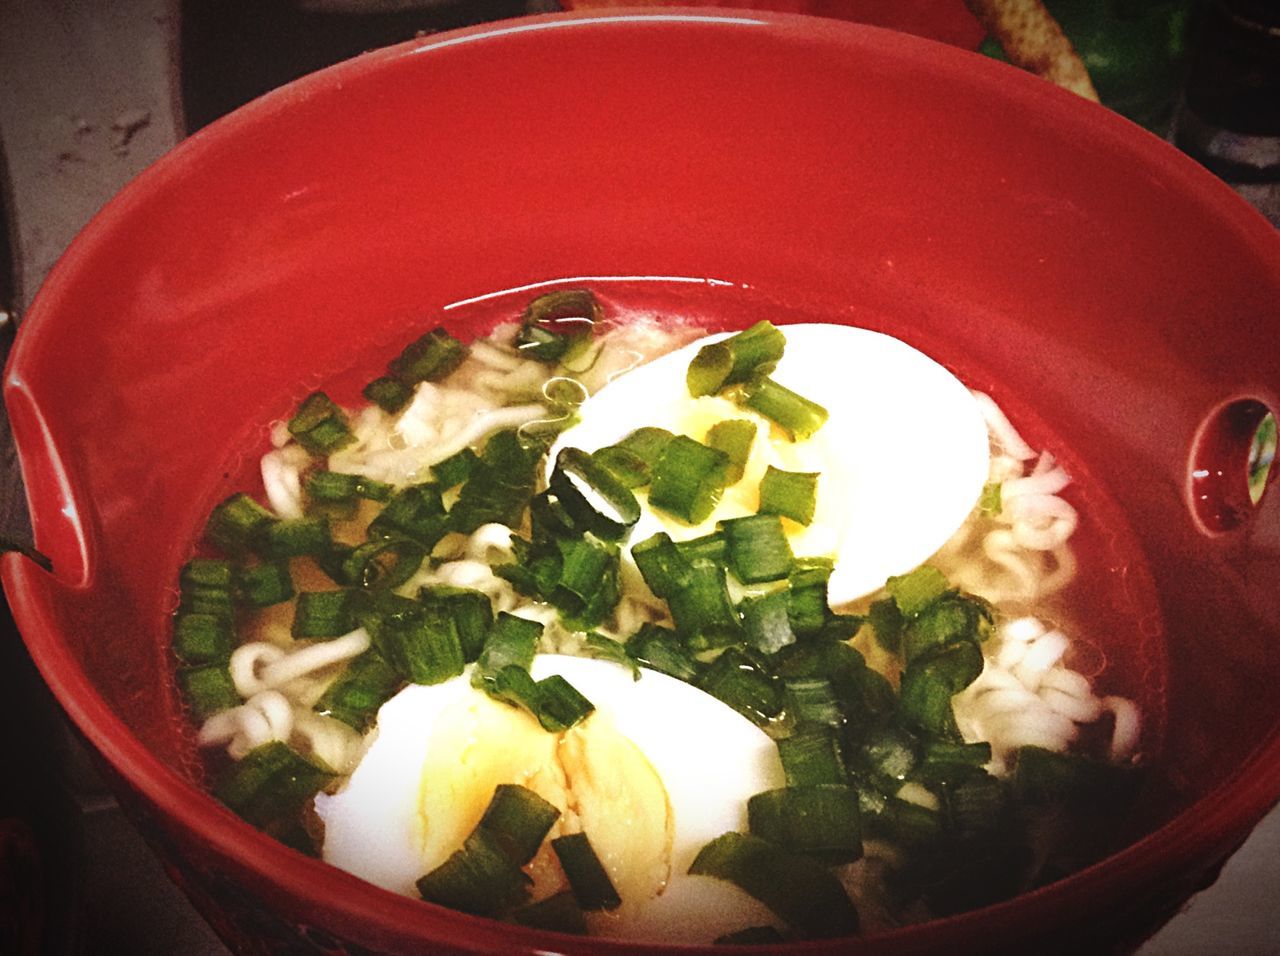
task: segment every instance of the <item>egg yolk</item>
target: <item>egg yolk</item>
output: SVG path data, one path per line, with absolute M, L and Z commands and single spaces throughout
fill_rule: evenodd
M 597 712 L 567 732 L 548 734 L 528 713 L 476 693 L 447 706 L 432 726 L 421 774 L 416 830 L 424 873 L 444 863 L 478 824 L 498 784 L 518 784 L 529 788 L 562 812 L 548 837 L 584 831 L 628 910 L 662 893 L 670 876 L 674 821 L 668 797 L 659 775 L 637 746 L 617 730 L 610 716 Z M 535 899 L 547 897 L 568 885 L 547 842 L 529 866 Z

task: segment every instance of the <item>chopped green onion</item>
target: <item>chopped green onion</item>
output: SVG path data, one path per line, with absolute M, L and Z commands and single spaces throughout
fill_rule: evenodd
M 583 630 L 598 625 L 616 608 L 620 594 L 618 581 L 619 559 L 617 546 L 599 539 L 587 531 L 581 538 L 557 540 L 556 545 L 561 560 L 559 576 L 549 598 L 567 621 L 573 623 L 573 630 Z
M 230 623 L 234 621 L 236 613 L 236 604 L 229 589 L 209 587 L 187 587 L 182 592 L 178 610 L 185 613 L 204 614 L 218 617 Z
M 420 567 L 426 556 L 426 549 L 416 541 L 400 538 L 387 538 L 368 542 L 354 548 L 342 561 L 343 580 L 353 585 L 370 589 L 391 590 L 407 582 Z
M 212 663 L 199 666 L 181 668 L 176 671 L 176 678 L 181 691 L 197 720 L 202 721 L 216 713 L 238 705 L 242 703 L 225 663 Z
M 632 556 L 645 582 L 655 596 L 666 599 L 687 585 L 692 575 L 691 563 L 679 550 L 668 534 L 661 532 L 632 547 Z
M 788 609 L 790 626 L 797 635 L 808 636 L 822 632 L 830 617 L 827 584 L 833 569 L 833 562 L 826 558 L 802 558 L 795 561 L 788 577 Z
M 603 320 L 603 311 L 591 291 L 579 289 L 555 290 L 538 296 L 527 306 L 521 317 L 521 328 L 516 337 L 516 348 L 524 355 L 549 364 L 557 362 L 590 338 L 595 325 Z
M 787 711 L 794 716 L 799 725 L 814 724 L 838 727 L 844 723 L 844 716 L 835 690 L 830 680 L 823 677 L 794 677 L 784 679 Z
M 453 488 L 469 479 L 480 459 L 470 448 L 464 448 L 449 457 L 431 466 L 432 477 L 441 490 Z
M 772 654 L 795 642 L 796 636 L 791 627 L 789 615 L 789 594 L 785 589 L 766 594 L 747 598 L 739 604 L 747 644 L 764 654 Z
M 362 390 L 362 395 L 391 415 L 406 407 L 413 396 L 413 389 L 404 382 L 389 376 L 381 376 L 370 381 Z
M 194 558 L 182 567 L 180 574 L 180 586 L 185 591 L 191 588 L 205 588 L 229 590 L 233 583 L 233 568 L 231 562 L 219 559 L 201 558 Z
M 274 521 L 264 526 L 258 533 L 254 548 L 262 557 L 270 560 L 323 554 L 329 549 L 332 539 L 328 519 L 321 516 Z
M 723 564 L 727 563 L 727 541 L 723 531 L 716 531 L 709 534 L 679 542 L 675 546 L 680 555 L 684 557 L 686 561 L 691 562 L 698 559 L 708 560 Z
M 904 721 L 910 726 L 922 732 L 958 742 L 961 738 L 955 722 L 951 699 L 976 679 L 983 666 L 983 655 L 977 644 L 969 641 L 962 641 L 908 666 L 903 673 L 899 701 L 899 709 Z
M 988 482 L 984 487 L 977 506 L 981 512 L 989 516 L 999 516 L 1002 511 L 1002 484 L 998 482 Z
M 719 522 L 719 528 L 724 533 L 729 567 L 740 582 L 749 584 L 777 580 L 787 576 L 792 568 L 794 557 L 779 518 L 775 515 L 758 514 Z
M 537 467 L 542 452 L 524 446 L 515 431 L 502 431 L 490 437 L 450 513 L 450 527 L 467 535 L 486 523 L 499 523 L 518 528 L 534 493 Z
M 351 632 L 358 626 L 356 615 L 361 606 L 360 592 L 348 589 L 333 591 L 311 591 L 298 593 L 291 635 L 298 639 L 339 637 Z
M 627 653 L 642 665 L 684 681 L 692 682 L 698 674 L 698 665 L 686 650 L 676 634 L 665 627 L 646 622 L 626 643 Z
M 523 786 L 512 784 L 499 784 L 478 825 L 491 833 L 512 862 L 523 867 L 534 857 L 550 829 L 560 815 L 560 811 L 533 791 Z
M 984 773 L 955 783 L 942 791 L 943 803 L 948 829 L 961 840 L 990 836 L 1000 830 L 1009 810 L 1008 794 L 1003 782 Z
M 726 484 L 733 485 L 742 479 L 757 429 L 755 423 L 744 419 L 731 419 L 714 424 L 708 431 L 705 438 L 705 444 L 726 454 L 729 460 Z
M 461 643 L 452 619 L 440 606 L 426 605 L 389 593 L 378 595 L 373 610 L 362 615 L 363 623 L 380 655 L 405 679 L 415 684 L 434 685 L 462 673 L 465 664 Z
M 949 583 L 943 573 L 931 565 L 923 565 L 904 575 L 890 577 L 886 584 L 886 588 L 894 599 L 903 616 L 910 618 L 916 615 L 949 589 Z
M 544 729 L 553 732 L 568 730 L 588 717 L 595 710 L 594 705 L 575 688 L 561 675 L 553 674 L 537 682 L 538 694 L 538 703 L 537 716 Z
M 414 384 L 425 381 L 437 381 L 445 377 L 458 367 L 466 357 L 468 349 L 441 327 L 437 327 L 408 345 L 395 360 L 389 364 L 389 370 L 394 377 L 407 384 Z
M 244 568 L 239 572 L 238 593 L 243 602 L 254 608 L 262 608 L 281 603 L 293 597 L 294 588 L 287 561 L 276 561 Z
M 801 396 L 769 378 L 755 378 L 743 387 L 742 404 L 769 419 L 787 432 L 792 441 L 803 441 L 811 437 L 827 421 L 828 413 L 825 408 Z
M 608 910 L 615 909 L 622 903 L 613 884 L 590 843 L 586 834 L 580 832 L 553 839 L 551 845 L 569 881 L 575 900 L 584 911 Z
M 641 487 L 649 484 L 652 470 L 666 446 L 674 436 L 667 430 L 655 427 L 643 427 L 632 432 L 613 445 L 599 449 L 592 454 L 593 459 L 606 468 L 623 484 L 629 488 Z
M 418 543 L 426 552 L 430 551 L 448 530 L 449 520 L 446 513 L 439 487 L 432 483 L 422 483 L 406 487 L 396 492 L 369 525 L 368 534 L 369 538 L 394 537 L 407 538 Z
M 521 907 L 512 912 L 511 917 L 518 924 L 532 928 L 578 935 L 586 935 L 588 930 L 584 915 L 570 891 L 565 890 L 542 900 Z
M 860 858 L 863 852 L 858 793 L 847 785 L 827 785 L 779 788 L 757 794 L 748 799 L 748 819 L 750 833 L 785 849 L 813 857 L 828 865 L 850 863 Z
M 404 683 L 399 674 L 375 651 L 370 650 L 351 661 L 343 672 L 326 690 L 316 705 L 316 711 L 322 715 L 335 718 L 363 733 L 373 721 L 377 711 Z
M 902 636 L 901 650 L 905 661 L 909 664 L 951 644 L 965 640 L 979 641 L 986 607 L 959 595 L 952 594 L 935 599 L 908 621 Z
M 761 513 L 780 515 L 807 526 L 812 521 L 815 510 L 818 473 L 812 473 L 785 471 L 769 466 L 760 483 L 759 493 L 760 499 L 759 509 Z
M 719 342 L 704 346 L 690 363 L 687 375 L 687 384 L 690 394 L 695 397 L 714 394 L 731 385 L 746 381 L 754 376 L 768 374 L 782 356 L 785 346 L 785 336 L 771 322 L 762 321 L 741 332 Z
M 725 486 L 729 467 L 729 457 L 723 452 L 700 443 L 686 436 L 681 435 L 673 438 L 667 445 L 652 471 L 649 504 L 676 516 L 691 524 L 698 524 L 708 517 L 716 505 Z
M 852 935 L 858 931 L 859 923 L 857 911 L 837 879 L 826 867 L 802 855 L 791 853 L 755 836 L 729 831 L 701 849 L 689 870 L 690 874 L 716 877 L 733 883 L 767 906 L 797 931 L 812 939 Z
M 175 619 L 173 643 L 174 652 L 183 663 L 190 664 L 220 663 L 229 660 L 233 643 L 233 627 L 226 618 L 214 615 L 191 613 L 179 613 Z
M 473 687 L 484 687 L 492 682 L 499 672 L 507 666 L 516 666 L 527 672 L 532 663 L 537 643 L 543 631 L 543 624 L 501 611 L 495 619 L 476 664 L 471 680 Z
M 640 507 L 631 491 L 606 468 L 586 453 L 576 448 L 564 448 L 559 452 L 549 483 L 549 490 L 556 495 L 564 508 L 574 520 L 577 529 L 584 530 L 610 540 L 621 539 L 640 516 Z
M 641 676 L 637 662 L 628 653 L 626 645 L 597 632 L 590 632 L 584 638 L 581 649 L 585 656 L 618 664 L 628 669 L 631 673 L 634 680 L 639 680 Z
M 780 713 L 783 702 L 781 688 L 776 680 L 756 667 L 749 659 L 735 648 L 727 648 L 698 678 L 695 685 L 725 703 L 755 723 L 762 725 Z
M 904 620 L 895 600 L 891 597 L 872 602 L 868 611 L 868 618 L 872 626 L 876 641 L 883 648 L 893 654 L 899 653 L 901 645 L 901 636 Z
M 297 442 L 313 455 L 325 456 L 355 441 L 355 437 L 349 430 L 345 414 L 323 391 L 317 391 L 307 396 L 287 425 L 288 430 Z
M 915 777 L 929 784 L 954 785 L 968 780 L 988 776 L 984 766 L 992 760 L 992 749 L 988 742 L 962 743 L 931 739 L 924 744 L 920 762 L 914 773 Z
M 868 836 L 880 838 L 908 849 L 927 848 L 935 847 L 943 836 L 943 823 L 939 812 L 895 797 L 885 797 L 881 794 L 877 799 L 878 806 L 872 811 L 864 800 L 862 806 L 864 831 Z
M 334 778 L 332 771 L 314 758 L 305 757 L 281 742 L 273 741 L 252 749 L 240 760 L 231 765 L 215 787 L 215 796 L 250 824 L 264 828 L 298 816 L 307 802 Z
M 677 630 L 690 649 L 696 652 L 729 645 L 742 639 L 741 623 L 729 595 L 725 569 L 716 563 L 702 559 L 691 562 L 687 582 L 666 598 Z
M 776 741 L 788 787 L 846 783 L 848 778 L 836 735 L 830 727 L 812 725 L 790 736 Z
M 361 475 L 320 470 L 311 473 L 306 479 L 305 488 L 312 501 L 331 503 L 347 503 L 359 497 L 381 502 L 389 500 L 394 491 L 394 486 Z
M 442 585 L 434 585 L 420 589 L 419 600 L 426 605 L 435 604 L 441 606 L 452 619 L 463 650 L 464 659 L 468 662 L 475 661 L 479 657 L 486 638 L 494 622 L 492 603 L 487 595 L 479 591 Z
M 483 827 L 477 827 L 467 838 L 462 848 L 451 855 L 444 863 L 418 880 L 416 886 L 424 900 L 474 915 L 485 916 L 498 916 L 508 909 L 522 904 L 528 897 L 532 880 L 507 856 L 497 838 Z
M 249 549 L 264 528 L 278 520 L 275 515 L 244 493 L 237 493 L 228 497 L 213 509 L 206 530 L 206 535 L 217 546 L 232 555 L 240 555 Z

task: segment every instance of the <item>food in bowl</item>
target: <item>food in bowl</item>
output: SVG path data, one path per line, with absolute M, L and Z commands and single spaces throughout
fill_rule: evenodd
M 234 493 L 213 510 L 202 551 L 183 568 L 173 634 L 178 676 L 209 755 L 215 795 L 256 827 L 386 889 L 473 913 L 545 928 L 646 940 L 762 942 L 871 932 L 1000 901 L 1102 856 L 1112 827 L 1095 810 L 1119 819 L 1136 789 L 1147 741 L 1138 707 L 1087 654 L 1088 603 L 1073 595 L 1078 517 L 1066 468 L 1028 444 L 999 406 L 905 341 L 848 325 L 758 323 L 735 333 L 709 334 L 700 323 L 612 308 L 586 288 L 556 288 L 470 344 L 437 327 L 412 343 L 362 390 L 368 404 L 345 409 L 318 390 L 272 430 L 258 489 Z

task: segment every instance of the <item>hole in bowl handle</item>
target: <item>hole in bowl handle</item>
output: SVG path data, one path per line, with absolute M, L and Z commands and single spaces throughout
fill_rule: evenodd
M 1194 439 L 1190 464 L 1189 489 L 1190 503 L 1197 522 L 1205 531 L 1215 534 L 1229 532 L 1244 525 L 1253 515 L 1268 484 L 1276 476 L 1270 466 L 1260 475 L 1260 485 L 1256 480 L 1254 457 L 1261 427 L 1272 413 L 1267 405 L 1254 398 L 1237 398 L 1226 402 L 1211 411 L 1200 427 Z
M 11 375 L 6 384 L 4 397 L 21 475 L 6 476 L 9 495 L 20 499 L 25 485 L 25 502 L 30 514 L 30 532 L 11 517 L 0 525 L 0 551 L 12 551 L 23 555 L 65 584 L 81 586 L 88 582 L 90 571 L 88 540 L 67 469 L 37 402 L 24 386 Z M 11 502 L 7 510 L 11 515 L 17 506 Z

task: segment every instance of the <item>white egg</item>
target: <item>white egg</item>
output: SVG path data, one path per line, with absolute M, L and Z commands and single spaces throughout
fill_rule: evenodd
M 596 705 L 595 714 L 566 734 L 548 734 L 527 714 L 470 687 L 470 672 L 436 686 L 409 685 L 380 708 L 373 743 L 342 791 L 316 797 L 316 810 L 326 826 L 322 857 L 332 864 L 394 892 L 417 897 L 416 880 L 454 853 L 478 822 L 499 782 L 529 786 L 563 811 L 551 834 L 585 831 L 624 901 L 618 912 L 590 915 L 592 933 L 640 939 L 703 942 L 747 925 L 780 924 L 767 908 L 730 883 L 686 873 L 700 848 L 727 830 L 746 830 L 746 799 L 785 783 L 775 744 L 759 728 L 724 704 L 687 683 L 647 669 L 637 681 L 627 669 L 604 661 L 540 654 L 530 671 L 536 680 L 558 673 Z M 530 865 L 536 898 L 554 892 L 564 880 L 546 852 Z
M 787 347 L 772 376 L 779 383 L 826 408 L 830 417 L 811 439 L 794 443 L 768 421 L 720 396 L 691 398 L 685 380 L 689 362 L 704 345 L 726 338 L 726 334 L 707 336 L 618 377 L 582 404 L 579 423 L 560 436 L 548 461 L 565 446 L 592 451 L 614 443 L 641 426 L 658 426 L 702 441 L 709 427 L 728 418 L 748 418 L 759 426 L 743 479 L 726 491 L 717 509 L 697 527 L 647 507 L 643 490 L 636 493 L 644 508 L 630 539 L 633 544 L 663 530 L 679 541 L 711 532 L 719 520 L 756 513 L 758 485 L 767 468 L 819 473 L 815 518 L 807 527 L 784 521 L 796 556 L 829 556 L 837 560 L 828 588 L 832 605 L 850 602 L 881 588 L 889 576 L 908 572 L 932 556 L 962 524 L 979 498 L 989 471 L 988 428 L 970 391 L 944 367 L 902 341 L 877 332 L 840 325 L 800 324 L 783 327 Z

